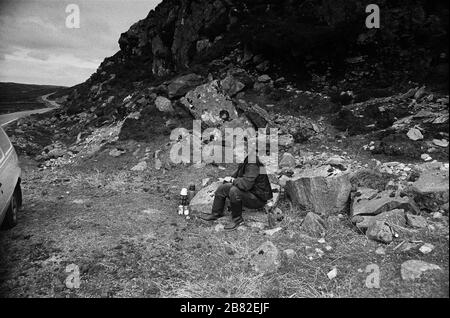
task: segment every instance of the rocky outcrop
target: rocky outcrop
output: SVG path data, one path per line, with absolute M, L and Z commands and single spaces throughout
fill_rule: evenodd
M 173 71 L 187 67 L 197 49 L 197 42 L 209 38 L 213 39 L 223 31 L 229 23 L 228 14 L 231 6 L 225 1 L 197 1 L 185 0 L 181 1 L 167 0 L 160 4 L 144 19 L 136 23 L 126 32 L 121 34 L 119 45 L 124 55 L 131 59 L 144 59 L 150 61 L 152 73 L 159 76 L 167 75 Z

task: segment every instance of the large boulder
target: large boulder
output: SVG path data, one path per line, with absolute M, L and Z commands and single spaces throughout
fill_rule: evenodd
M 169 98 L 176 98 L 184 96 L 187 92 L 194 88 L 202 83 L 202 77 L 196 74 L 192 73 L 178 77 L 171 82 L 167 86 Z
M 230 97 L 222 92 L 217 80 L 215 80 L 209 83 L 201 85 L 187 93 L 186 96 L 181 99 L 181 103 L 188 109 L 195 119 L 201 120 L 209 126 L 218 126 L 223 123 L 224 116 L 228 117 L 228 120 L 232 120 L 238 118 L 238 114 Z
M 377 215 L 383 212 L 390 211 L 396 209 L 402 209 L 411 213 L 416 214 L 421 213 L 417 206 L 411 198 L 407 196 L 402 196 L 393 191 L 386 190 L 385 192 L 367 188 L 359 188 L 353 197 L 350 210 L 352 218 L 359 215 Z
M 302 170 L 296 170 L 291 179 L 286 182 L 286 192 L 294 204 L 301 208 L 299 209 L 312 211 L 319 214 L 326 215 L 343 211 L 347 206 L 349 199 L 351 189 L 350 176 L 348 171 L 343 171 L 336 169 L 329 165 L 325 165 L 317 168 Z
M 204 213 L 208 214 L 211 213 L 214 197 L 215 192 L 219 186 L 223 182 L 218 181 L 213 183 L 208 186 L 201 189 L 192 199 L 190 203 L 190 208 L 191 212 L 196 213 Z
M 418 179 L 412 184 L 412 191 L 414 195 L 414 199 L 420 208 L 430 211 L 438 211 L 441 207 L 449 202 L 449 172 L 448 167 L 440 163 L 435 163 L 433 164 L 425 164 L 420 167 L 422 171 Z

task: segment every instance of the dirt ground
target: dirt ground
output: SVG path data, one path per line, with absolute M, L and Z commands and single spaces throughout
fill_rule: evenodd
M 411 230 L 405 231 L 389 245 L 383 245 L 369 240 L 355 229 L 346 216 L 333 218 L 323 243 L 300 232 L 300 224 L 303 216 L 284 199 L 279 203 L 285 217 L 277 224 L 283 229 L 272 236 L 265 235 L 263 230 L 251 226 L 252 222 L 267 222 L 267 216 L 262 212 L 244 213 L 246 224 L 234 231 L 216 231 L 216 225 L 226 219 L 210 223 L 195 218 L 187 220 L 176 213 L 179 189 L 192 182 L 201 183 L 202 179 L 229 175 L 235 166 L 229 165 L 225 169 L 210 165 L 200 169 L 190 166 L 158 170 L 151 167 L 145 172 L 129 171 L 136 161 L 130 153 L 111 160 L 107 149 L 78 165 L 70 165 L 47 170 L 38 169 L 35 161 L 22 157 L 24 205 L 19 217 L 19 224 L 11 230 L 0 232 L 0 296 L 5 297 L 449 297 L 448 252 L 448 216 L 438 219 L 426 218 L 433 229 Z M 267 240 L 272 241 L 280 250 L 293 249 L 297 254 L 292 258 L 283 257 L 280 269 L 275 273 L 264 275 L 254 272 L 249 265 L 249 253 Z M 408 259 L 420 259 L 440 266 L 443 271 L 429 271 L 413 282 L 402 281 L 399 266 Z M 69 274 L 65 271 L 68 264 L 76 264 L 80 270 L 80 288 L 66 288 L 65 281 Z M 365 282 L 370 273 L 365 271 L 370 264 L 376 264 L 380 271 L 380 289 L 368 289 Z M 316 151 L 332 145 L 338 154 L 352 150 L 344 147 L 359 147 L 356 141 L 343 144 L 315 144 Z M 419 250 L 420 242 L 433 244 L 436 248 L 429 254 L 423 255 Z M 415 247 L 406 252 L 397 246 L 404 240 L 416 241 Z M 326 273 L 337 267 L 338 276 L 330 281 Z M 151 144 L 142 144 L 140 148 L 151 147 L 153 152 L 159 146 L 157 142 Z M 385 246 L 385 255 L 380 255 L 374 252 L 380 246 Z

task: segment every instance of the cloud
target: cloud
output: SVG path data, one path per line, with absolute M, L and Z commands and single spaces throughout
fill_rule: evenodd
M 28 56 L 32 58 L 38 59 L 44 61 L 48 60 L 49 56 L 49 54 L 44 52 L 36 51 L 31 51 L 27 53 Z
M 119 50 L 118 41 L 120 34 L 128 29 L 135 22 L 145 17 L 160 1 L 138 0 L 79 0 L 75 1 L 55 0 L 0 0 L 0 80 L 15 81 L 26 81 L 35 80 L 39 83 L 52 83 L 56 80 L 63 82 L 67 85 L 74 85 L 87 79 L 95 70 L 104 58 L 113 55 Z M 64 9 L 71 3 L 79 4 L 80 11 L 80 29 L 68 29 L 65 24 L 67 14 Z

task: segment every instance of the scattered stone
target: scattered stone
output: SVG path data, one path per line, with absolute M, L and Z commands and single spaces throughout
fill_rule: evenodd
M 211 46 L 209 39 L 201 39 L 203 40 L 198 40 L 196 44 L 196 48 L 197 52 L 201 52 L 207 49 Z
M 449 202 L 446 203 L 441 205 L 441 210 L 448 215 L 449 211 Z
M 171 118 L 170 118 L 165 122 L 165 126 L 170 129 L 174 129 L 178 127 L 178 123 L 175 119 Z
M 338 271 L 337 273 L 337 269 L 336 267 L 334 268 L 329 272 L 327 273 L 327 277 L 331 280 L 337 277 Z
M 338 156 L 333 156 L 326 160 L 325 164 L 330 165 L 339 169 L 343 171 L 345 171 L 347 168 L 345 161 L 342 157 Z
M 324 244 L 326 243 L 325 238 L 321 238 L 317 241 L 319 242 L 317 243 Z
M 324 252 L 319 248 L 315 248 L 315 252 L 316 252 L 318 257 L 321 258 L 324 254 Z
M 229 255 L 234 255 L 235 253 L 234 249 L 229 246 L 225 246 L 225 252 Z
M 414 95 L 414 99 L 418 100 L 419 99 L 425 95 L 425 86 L 420 87 L 417 91 L 416 91 Z
M 131 171 L 143 171 L 147 169 L 147 163 L 146 161 L 142 161 L 140 162 L 136 165 L 131 168 Z
M 386 253 L 385 248 L 383 247 L 378 247 L 375 251 L 376 254 L 379 255 L 385 255 Z
M 263 61 L 263 62 L 259 64 L 255 67 L 258 71 L 263 72 L 267 71 L 269 68 L 269 61 Z
M 394 250 L 398 248 L 402 252 L 407 252 L 417 247 L 417 243 L 407 242 L 404 241 L 398 245 Z
M 420 210 L 412 199 L 407 196 L 402 196 L 390 190 L 380 191 L 367 188 L 359 188 L 356 192 L 353 198 L 350 210 L 352 217 L 356 215 L 375 215 L 396 209 L 402 209 L 408 212 L 412 212 L 414 214 L 419 214 Z
M 123 150 L 120 150 L 116 148 L 110 150 L 109 155 L 113 157 L 117 157 L 125 153 L 127 151 Z
M 162 96 L 158 96 L 155 100 L 155 105 L 159 111 L 164 112 L 172 112 L 174 111 L 171 101 L 167 98 Z
M 293 249 L 287 249 L 282 252 L 286 255 L 286 257 L 290 259 L 294 258 L 297 254 L 296 253 Z
M 266 74 L 262 75 L 258 77 L 258 82 L 265 83 L 269 82 L 271 80 L 270 76 L 269 76 Z
M 423 261 L 419 260 L 409 260 L 401 264 L 401 275 L 403 280 L 414 280 L 420 277 L 424 272 L 432 270 L 441 270 L 441 269 L 438 265 L 427 263 Z
M 388 243 L 392 242 L 393 238 L 393 234 L 390 227 L 383 221 L 375 221 L 370 224 L 368 228 L 367 227 L 366 235 L 369 239 L 377 241 L 388 244 Z
M 265 232 L 263 233 L 269 236 L 273 236 L 273 235 L 283 229 L 280 227 L 278 227 L 276 228 L 263 231 Z
M 278 248 L 270 241 L 266 241 L 250 254 L 250 264 L 255 271 L 261 273 L 265 273 L 263 274 L 269 273 L 276 272 L 281 264 L 280 258 L 280 254 Z
M 445 148 L 449 146 L 449 144 L 448 140 L 444 139 L 441 140 L 437 139 L 433 139 L 433 144 L 434 144 L 440 147 L 444 147 Z
M 313 237 L 322 237 L 325 235 L 326 231 L 326 224 L 324 220 L 318 215 L 312 212 L 309 212 L 305 217 L 302 223 L 301 224 L 301 228 L 304 232 Z
M 433 251 L 435 247 L 433 247 L 435 246 L 429 243 L 426 243 L 420 247 L 419 250 L 421 253 L 426 254 L 427 254 Z
M 83 204 L 86 202 L 82 199 L 76 199 L 72 201 L 73 203 L 78 204 Z
M 390 226 L 394 226 L 405 227 L 406 223 L 405 213 L 403 209 L 394 209 L 394 210 L 383 212 L 379 214 L 374 216 L 370 215 L 357 215 L 352 218 L 352 222 L 361 230 L 366 230 L 370 226 L 372 222 L 378 221 L 382 221 L 386 223 Z
M 425 218 L 419 215 L 415 215 L 408 213 L 406 215 L 407 224 L 412 227 L 417 228 L 426 228 L 427 226 L 427 222 Z
M 442 217 L 442 213 L 440 212 L 436 212 L 432 213 L 432 218 L 435 219 L 441 219 Z
M 309 210 L 323 215 L 327 215 L 335 213 L 339 213 L 347 207 L 351 189 L 350 177 L 348 173 L 333 168 L 329 165 L 325 165 L 317 168 L 306 169 L 302 171 L 295 171 L 294 175 L 286 183 L 286 192 L 289 196 L 294 204 L 298 206 L 302 210 Z
M 266 224 L 262 222 L 251 222 L 247 224 L 252 228 L 258 229 L 263 231 L 266 226 Z
M 409 138 L 410 139 L 414 141 L 423 139 L 424 138 L 420 130 L 416 128 L 412 128 L 408 131 L 407 135 Z
M 294 137 L 290 134 L 286 134 L 282 135 L 279 135 L 278 138 L 278 145 L 280 146 L 289 147 L 293 145 L 294 143 Z
M 279 166 L 281 168 L 295 168 L 296 164 L 294 156 L 290 153 L 284 153 L 280 161 Z
M 220 231 L 224 230 L 224 225 L 222 224 L 217 224 L 214 229 L 216 232 L 220 232 Z
M 160 170 L 162 167 L 162 163 L 160 159 L 156 158 L 155 161 L 155 168 L 156 170 Z
M 429 155 L 425 153 L 421 155 L 421 159 L 427 162 L 432 160 L 432 157 Z

